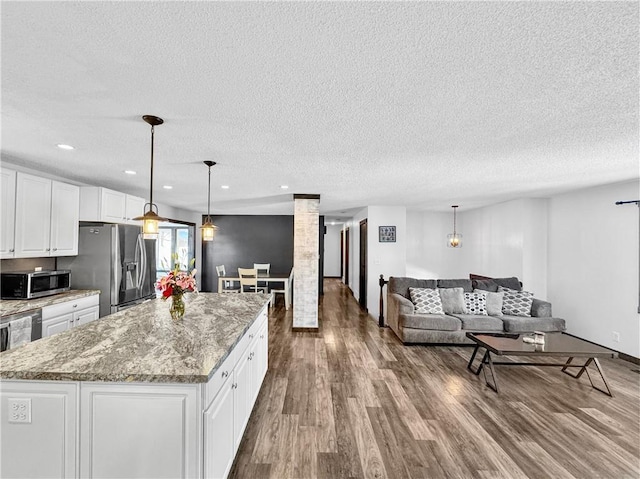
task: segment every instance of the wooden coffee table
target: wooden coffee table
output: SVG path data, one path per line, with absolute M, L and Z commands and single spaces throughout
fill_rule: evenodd
M 618 352 L 591 343 L 564 333 L 545 333 L 545 344 L 535 344 L 524 342 L 522 337 L 530 335 L 478 333 L 466 333 L 467 337 L 476 343 L 475 348 L 467 366 L 474 374 L 479 375 L 483 370 L 486 384 L 497 393 L 499 392 L 495 366 L 520 366 L 561 367 L 563 372 L 577 379 L 586 373 L 593 388 L 612 397 L 613 395 L 605 377 L 598 358 L 618 358 Z M 492 359 L 492 354 L 499 356 L 555 357 L 565 357 L 569 359 L 563 363 L 535 362 L 513 362 L 509 361 L 497 362 Z M 593 363 L 603 382 L 606 390 L 595 385 L 589 373 L 588 367 Z M 478 351 L 482 348 L 486 350 L 478 367 L 474 370 L 472 366 Z M 584 364 L 572 364 L 574 358 L 585 358 Z M 487 380 L 486 365 L 489 369 L 493 380 L 493 385 Z M 576 374 L 568 373 L 568 368 L 580 368 Z

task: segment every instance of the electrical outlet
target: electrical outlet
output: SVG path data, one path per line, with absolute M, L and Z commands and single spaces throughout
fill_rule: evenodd
M 9 418 L 8 421 L 10 423 L 31 423 L 31 398 L 8 398 L 8 414 Z
M 620 341 L 620 333 L 616 331 L 612 331 L 613 341 L 619 343 Z

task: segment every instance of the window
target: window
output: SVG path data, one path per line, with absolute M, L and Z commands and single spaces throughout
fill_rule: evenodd
M 181 269 L 186 269 L 191 266 L 190 262 L 194 257 L 195 244 L 194 225 L 189 225 L 178 223 L 163 223 L 159 227 L 156 256 L 156 277 L 158 279 L 165 275 L 175 267 L 174 254 L 177 254 L 177 263 Z

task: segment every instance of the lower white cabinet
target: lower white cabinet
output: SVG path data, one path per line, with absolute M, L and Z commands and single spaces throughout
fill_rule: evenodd
M 98 319 L 99 317 L 99 295 L 93 295 L 76 300 L 60 303 L 42 308 L 42 337 L 47 337 L 67 330 L 73 327 L 79 326 Z
M 236 449 L 236 444 L 234 438 L 234 392 L 236 387 L 233 377 L 230 377 L 223 386 L 216 399 L 204 413 L 204 455 L 205 478 L 220 478 L 227 477 L 233 462 Z
M 204 477 L 214 479 L 224 478 L 228 475 L 259 392 L 268 367 L 267 361 L 268 349 L 268 332 L 267 309 L 255 322 L 236 347 L 235 355 L 230 361 L 236 363 L 217 392 L 208 389 L 205 398 L 214 397 L 204 413 Z M 215 375 L 209 383 L 218 385 L 219 381 Z M 223 373 L 227 371 L 228 359 L 221 368 Z

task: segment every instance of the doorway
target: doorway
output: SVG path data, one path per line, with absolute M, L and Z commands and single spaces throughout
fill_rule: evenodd
M 360 237 L 359 242 L 360 246 L 359 259 L 359 302 L 361 307 L 366 311 L 368 311 L 367 304 L 367 219 L 360 221 Z
M 349 266 L 350 257 L 349 259 L 350 243 L 350 230 L 348 226 L 345 231 L 344 242 L 344 283 L 349 287 Z

